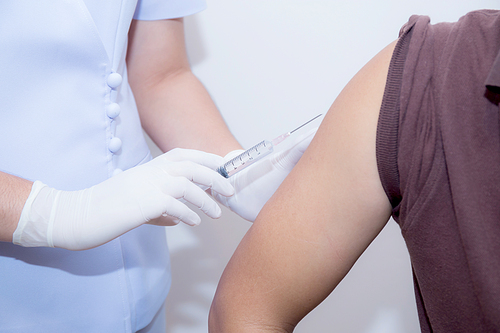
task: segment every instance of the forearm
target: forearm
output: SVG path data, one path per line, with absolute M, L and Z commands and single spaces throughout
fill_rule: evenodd
M 222 117 L 205 88 L 188 67 L 171 74 L 160 80 L 153 81 L 140 87 L 135 87 L 134 91 L 138 105 L 143 127 L 148 134 L 159 147 L 164 152 L 177 147 L 195 149 L 214 153 L 223 156 L 234 149 L 241 149 L 241 147 L 230 132 Z
M 192 72 L 186 54 L 184 39 L 184 28 L 182 19 L 153 21 L 133 21 L 129 32 L 129 47 L 127 58 L 129 81 L 137 103 L 142 124 L 146 131 L 161 150 L 166 151 L 177 147 L 195 149 L 222 155 L 241 147 L 230 132 L 217 108 L 205 88 Z
M 12 236 L 18 224 L 22 210 L 31 190 L 32 182 L 6 173 L 0 172 L 0 241 L 8 242 L 12 242 Z

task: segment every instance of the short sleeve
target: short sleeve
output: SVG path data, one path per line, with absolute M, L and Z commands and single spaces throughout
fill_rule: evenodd
M 141 20 L 154 20 L 178 18 L 194 14 L 205 9 L 207 5 L 205 0 L 139 0 L 134 15 L 134 19 Z

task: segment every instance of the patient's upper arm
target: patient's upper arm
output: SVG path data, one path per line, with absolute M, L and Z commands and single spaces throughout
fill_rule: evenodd
M 276 332 L 291 331 L 297 322 L 325 298 L 336 286 L 389 219 L 391 208 L 380 182 L 376 164 L 375 145 L 377 123 L 390 60 L 394 46 L 394 42 L 378 54 L 352 79 L 335 101 L 322 123 L 313 141 L 297 165 L 265 207 L 241 243 L 224 272 L 213 304 L 210 323 L 212 332 Z

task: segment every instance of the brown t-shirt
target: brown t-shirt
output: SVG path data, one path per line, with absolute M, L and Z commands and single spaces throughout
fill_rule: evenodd
M 500 81 L 500 11 L 483 10 L 469 13 L 456 22 L 431 25 L 428 16 L 413 16 L 403 28 L 391 62 L 377 132 L 377 159 L 381 180 L 393 207 L 393 217 L 399 223 L 411 258 L 419 318 L 423 332 L 500 332 L 500 136 L 498 96 Z

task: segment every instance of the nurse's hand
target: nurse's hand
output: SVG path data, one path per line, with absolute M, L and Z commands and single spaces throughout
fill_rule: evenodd
M 172 225 L 183 222 L 189 225 L 198 225 L 202 219 L 178 199 L 182 199 L 200 208 L 204 213 L 213 218 L 218 218 L 221 214 L 220 206 L 199 187 L 207 187 L 225 196 L 233 196 L 234 190 L 229 181 L 213 170 L 224 162 L 222 157 L 194 150 L 175 149 L 142 165 L 132 168 L 90 188 L 78 191 L 63 191 L 52 189 L 38 181 L 34 183 L 32 190 L 24 207 L 16 230 L 13 236 L 13 243 L 24 246 L 46 246 L 77 250 L 89 249 L 103 244 L 145 223 L 160 225 Z
M 220 195 L 215 193 L 212 188 L 212 193 L 217 200 L 237 214 L 247 220 L 253 222 L 266 202 L 267 202 L 278 188 L 286 177 L 297 163 L 309 145 L 316 132 L 317 128 L 304 135 L 297 138 L 292 147 L 286 150 L 274 153 L 233 175 L 229 179 L 235 190 L 235 194 L 229 197 Z M 243 151 L 236 151 L 227 155 L 225 160 L 229 160 Z

